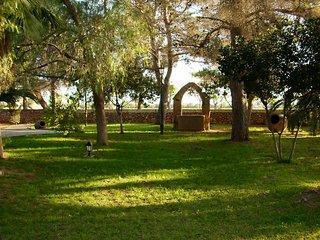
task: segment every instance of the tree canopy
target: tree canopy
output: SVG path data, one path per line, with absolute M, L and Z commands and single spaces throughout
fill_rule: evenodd
M 319 99 L 320 95 L 319 80 L 319 73 L 320 69 L 319 60 L 319 44 L 320 22 L 319 18 L 312 19 L 289 21 L 285 20 L 276 28 L 272 28 L 268 32 L 250 40 L 239 38 L 234 47 L 224 47 L 221 52 L 221 56 L 219 60 L 220 69 L 223 74 L 234 81 L 244 82 L 245 89 L 248 94 L 253 94 L 259 97 L 265 108 L 269 119 L 272 109 L 272 102 L 280 98 L 283 109 L 284 118 L 288 118 L 289 122 L 289 126 L 292 131 L 297 126 L 297 134 L 302 123 L 307 121 L 311 118 L 319 120 Z M 281 159 L 281 151 L 277 159 Z

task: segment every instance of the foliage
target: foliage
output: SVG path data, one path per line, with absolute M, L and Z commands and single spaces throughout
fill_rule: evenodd
M 12 70 L 13 58 L 11 42 L 19 34 L 23 35 L 24 37 L 37 40 L 40 39 L 42 34 L 49 29 L 57 26 L 57 22 L 55 17 L 46 7 L 42 0 L 12 0 L 0 5 L 0 69 L 1 81 L 0 92 L 8 88 L 13 81 Z
M 194 56 L 204 58 L 206 62 L 215 66 L 220 47 L 228 45 L 235 46 L 238 37 L 248 40 L 266 31 L 268 27 L 277 26 L 281 17 L 285 17 L 289 19 L 300 18 L 305 18 L 319 14 L 319 5 L 317 0 L 311 1 L 306 0 L 296 1 L 279 1 L 267 0 L 263 1 L 259 0 L 246 1 L 242 0 L 221 0 L 223 1 L 213 0 L 209 1 L 205 0 L 198 0 L 196 10 L 194 13 L 195 23 L 189 30 L 185 41 L 191 49 L 190 53 Z M 248 127 L 249 125 L 247 103 L 250 99 L 251 95 L 247 96 L 243 94 L 243 82 L 229 80 L 229 86 L 231 91 L 233 116 L 232 121 L 232 130 L 231 139 L 234 141 L 246 141 L 249 137 Z
M 17 102 L 19 98 L 23 97 L 27 97 L 35 100 L 35 96 L 29 91 L 24 89 L 20 89 L 12 87 L 8 89 L 0 94 L 0 102 L 5 102 L 8 104 L 15 105 Z
M 257 95 L 264 105 L 268 116 L 271 114 L 270 107 L 273 100 L 279 97 L 282 98 L 283 113 L 285 118 L 289 119 L 289 127 L 292 131 L 297 126 L 297 134 L 302 123 L 308 120 L 308 116 L 317 111 L 320 92 L 319 83 L 319 74 L 320 68 L 317 57 L 319 54 L 319 19 L 310 19 L 303 21 L 284 21 L 280 27 L 271 30 L 267 33 L 249 41 L 243 39 L 239 39 L 234 47 L 224 47 L 221 52 L 221 58 L 219 59 L 220 69 L 225 76 L 236 81 L 244 82 L 247 93 Z M 283 161 L 280 140 L 282 131 L 279 134 L 279 146 L 275 143 L 278 161 Z M 295 147 L 293 147 L 288 161 L 290 161 Z M 311 39 L 316 39 L 313 41 L 306 41 L 305 36 Z M 295 145 L 296 138 L 293 144 Z
M 57 129 L 63 131 L 65 135 L 69 135 L 72 133 L 78 132 L 82 132 L 83 130 L 83 125 L 82 125 L 78 110 L 79 108 L 79 98 L 76 93 L 75 97 L 70 97 L 67 102 L 68 103 L 64 104 L 60 101 L 59 100 L 56 104 L 56 111 L 53 116 L 51 109 L 50 111 L 48 108 L 45 119 L 47 123 L 55 124 L 55 125 L 51 125 L 54 127 L 56 125 Z
M 193 74 L 194 77 L 196 77 L 200 78 L 200 82 L 199 84 L 205 91 L 210 97 L 216 99 L 216 98 L 224 93 L 222 90 L 227 88 L 227 81 L 224 77 L 219 70 L 207 68 L 205 68 Z
M 103 4 L 95 3 L 80 5 L 81 9 L 80 13 L 84 15 L 83 21 L 89 21 L 91 22 L 90 26 L 84 25 L 86 28 L 86 44 L 90 44 L 90 49 L 86 49 L 90 55 L 84 65 L 79 66 L 83 77 L 89 80 L 91 88 L 96 91 L 100 86 L 103 90 L 103 85 L 107 85 L 110 79 L 114 77 L 125 73 L 127 65 L 125 63 L 134 59 L 140 54 L 144 53 L 148 50 L 145 46 L 145 31 L 143 23 L 139 20 L 139 16 L 132 10 L 126 1 L 114 1 L 108 4 L 108 8 L 102 10 Z M 82 84 L 86 82 L 83 80 Z
M 141 60 L 137 59 L 133 61 L 124 62 L 124 71 L 116 77 L 110 79 L 107 85 L 106 90 L 106 94 L 113 103 L 117 101 L 112 101 L 114 97 L 121 99 L 127 98 L 128 101 L 132 100 L 141 102 L 146 105 L 146 101 L 153 100 L 158 94 L 157 84 L 154 78 L 150 72 L 145 70 L 144 64 Z
M 58 129 L 62 131 L 67 135 L 69 135 L 72 133 L 77 132 L 81 132 L 83 129 L 78 112 L 72 104 L 69 105 L 65 107 L 62 107 L 58 105 L 57 108 L 58 113 L 56 119 L 58 123 Z
M 72 36 L 74 36 L 74 41 L 80 43 L 81 56 L 78 63 L 79 74 L 80 83 L 79 87 L 86 89 L 91 88 L 95 107 L 98 133 L 97 134 L 98 144 L 107 145 L 107 133 L 104 106 L 105 97 L 104 92 L 104 88 L 108 83 L 109 80 L 124 73 L 123 62 L 133 59 L 137 56 L 149 50 L 145 46 L 145 26 L 140 19 L 140 17 L 132 6 L 130 1 L 120 1 L 116 0 L 110 1 L 99 1 L 73 2 L 69 0 L 62 0 L 65 6 L 70 20 L 70 28 L 73 28 Z
M 44 1 L 40 0 L 13 0 L 5 3 L 7 4 L 1 4 L 0 9 L 0 25 L 1 33 L 3 33 L 3 30 L 14 32 L 24 32 L 28 36 L 32 38 L 38 38 L 43 33 L 50 27 L 57 27 L 57 22 L 55 16 L 46 7 Z
M 109 83 L 105 87 L 106 91 L 107 101 L 110 101 L 116 108 L 116 110 L 120 118 L 120 125 L 121 133 L 123 133 L 123 129 L 122 124 L 123 123 L 122 114 L 123 108 L 132 101 L 138 101 L 138 104 L 146 104 L 145 101 L 154 99 L 157 92 L 157 84 L 155 80 L 149 72 L 145 70 L 144 63 L 141 59 L 138 58 L 133 61 L 128 61 L 124 62 L 124 71 L 113 78 L 109 79 Z
M 165 118 L 169 103 L 170 87 L 170 81 L 175 63 L 185 56 L 187 52 L 182 40 L 184 36 L 188 34 L 188 30 L 192 28 L 193 21 L 191 17 L 193 11 L 193 6 L 196 1 L 194 0 L 150 1 L 137 0 L 134 5 L 139 11 L 148 31 L 148 41 L 147 43 L 150 49 L 148 56 L 150 67 L 157 81 L 159 91 L 161 95 L 159 100 L 157 124 L 160 124 L 160 132 L 163 133 L 163 127 L 165 124 Z
M 27 235 L 31 239 L 228 239 L 319 239 L 320 213 L 319 198 L 307 199 L 303 193 L 307 191 L 316 191 L 320 184 L 319 174 L 320 138 L 306 135 L 301 138 L 294 164 L 284 166 L 273 162 L 270 153 L 272 146 L 269 140 L 270 134 L 266 133 L 264 127 L 256 127 L 251 135 L 253 142 L 234 144 L 228 143 L 230 127 L 226 128 L 226 133 L 201 134 L 174 132 L 168 131 L 166 135 L 159 136 L 157 126 L 144 124 L 126 124 L 127 134 L 118 135 L 118 125 L 109 125 L 110 144 L 108 148 L 93 147 L 94 158 L 86 158 L 85 144 L 95 139 L 95 125 L 90 125 L 85 129 L 87 133 L 75 134 L 67 139 L 60 134 L 56 135 L 17 137 L 5 140 L 9 158 L 0 162 L 0 222 L 2 238 L 15 240 Z M 284 140 L 287 145 L 291 137 L 286 135 Z M 214 125 L 216 131 L 222 127 Z

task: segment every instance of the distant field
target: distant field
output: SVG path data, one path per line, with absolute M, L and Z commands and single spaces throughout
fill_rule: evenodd
M 119 135 L 119 125 L 108 125 L 109 147 L 94 146 L 93 158 L 86 158 L 85 145 L 87 141 L 95 141 L 95 125 L 89 125 L 82 134 L 75 134 L 67 138 L 61 135 L 49 135 L 10 138 L 4 139 L 6 153 L 10 158 L 0 161 L 0 234 L 4 240 L 13 239 L 217 239 L 320 239 L 320 137 L 312 137 L 304 132 L 298 140 L 296 153 L 292 164 L 280 164 L 275 162 L 272 139 L 264 127 L 251 127 L 251 141 L 244 143 L 230 143 L 229 125 L 213 125 L 212 131 L 205 133 L 193 133 L 175 132 L 167 125 L 165 135 L 159 135 L 159 126 L 143 124 L 125 124 L 125 134 Z M 286 150 L 293 138 L 288 134 L 284 138 Z

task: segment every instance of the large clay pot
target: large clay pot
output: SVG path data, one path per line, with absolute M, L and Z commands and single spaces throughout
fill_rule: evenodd
M 287 120 L 283 115 L 283 114 L 276 113 L 272 113 L 270 116 L 268 127 L 271 132 L 273 131 L 279 133 L 283 132 L 287 127 Z

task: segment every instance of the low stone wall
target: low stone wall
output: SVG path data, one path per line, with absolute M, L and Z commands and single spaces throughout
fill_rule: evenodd
M 10 121 L 10 116 L 9 111 L 5 110 L 0 110 L 0 123 L 9 123 Z
M 157 110 L 153 109 L 146 109 L 144 110 L 125 110 L 123 113 L 124 122 L 129 123 L 155 123 L 157 115 Z M 231 110 L 211 110 L 210 121 L 211 124 L 231 124 L 232 118 Z M 38 120 L 41 120 L 43 115 L 43 110 L 22 110 L 20 113 L 20 123 L 34 123 Z M 262 111 L 253 111 L 251 118 L 251 125 L 261 125 L 265 124 L 265 113 Z M 119 122 L 119 118 L 115 110 L 106 110 L 106 115 L 108 123 L 115 123 Z M 0 110 L 0 123 L 10 123 L 10 115 L 8 110 Z M 182 114 L 189 115 L 202 115 L 201 110 L 190 110 L 184 109 Z M 89 123 L 95 123 L 95 114 L 89 111 L 87 119 Z M 173 123 L 172 115 L 173 117 L 172 111 L 169 111 L 166 117 L 166 123 Z M 80 114 L 83 120 L 85 119 L 84 115 L 84 111 L 80 111 Z

